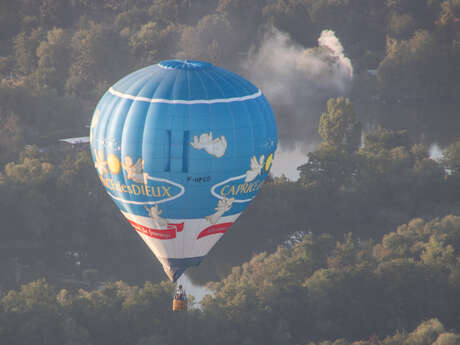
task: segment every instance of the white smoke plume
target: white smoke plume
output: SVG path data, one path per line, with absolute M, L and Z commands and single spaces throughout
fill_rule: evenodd
M 353 69 L 350 59 L 344 55 L 343 47 L 333 31 L 329 30 L 322 31 L 318 41 L 318 46 L 311 48 L 302 47 L 291 40 L 289 35 L 273 28 L 266 36 L 257 50 L 249 55 L 245 67 L 246 75 L 259 86 L 268 99 L 276 114 L 279 131 L 280 143 L 284 150 L 300 147 L 306 150 L 311 148 L 313 144 L 318 142 L 319 138 L 317 133 L 320 115 L 324 112 L 327 99 L 340 96 L 346 96 L 350 89 L 353 77 Z

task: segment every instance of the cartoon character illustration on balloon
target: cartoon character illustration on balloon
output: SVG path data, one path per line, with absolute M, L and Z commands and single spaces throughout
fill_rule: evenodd
M 127 171 L 127 178 L 137 183 L 147 185 L 148 183 L 148 177 L 149 177 L 148 173 L 144 172 L 143 173 L 144 166 L 144 162 L 145 161 L 140 158 L 133 164 L 133 160 L 130 156 L 126 156 L 124 160 L 124 163 L 122 163 L 123 169 Z
M 100 176 L 105 175 L 103 174 L 108 174 L 107 164 L 108 164 L 106 160 L 104 158 L 104 152 L 101 150 L 94 150 L 95 154 L 95 160 L 94 164 Z
M 245 182 L 250 182 L 254 180 L 257 176 L 261 174 L 261 171 L 264 166 L 264 161 L 265 157 L 263 154 L 258 161 L 256 157 L 254 156 L 251 158 L 250 163 L 250 170 L 246 171 L 246 175 Z
M 218 158 L 222 157 L 226 153 L 227 143 L 225 136 L 221 136 L 220 138 L 213 139 L 212 130 L 208 133 L 204 133 L 199 136 L 201 137 L 194 136 L 194 141 L 190 143 L 193 148 L 198 149 L 205 149 L 206 152 Z
M 163 211 L 158 208 L 158 205 L 153 205 L 155 206 L 151 207 L 144 206 L 149 216 L 153 219 L 154 223 L 155 229 L 164 229 L 168 228 L 168 220 L 164 218 L 161 217 L 162 212 Z
M 223 197 L 222 199 L 218 201 L 217 207 L 215 209 L 216 212 L 212 215 L 206 216 L 206 220 L 212 224 L 216 224 L 223 215 L 223 214 L 231 209 L 232 205 L 235 200 L 235 198 L 229 198 Z

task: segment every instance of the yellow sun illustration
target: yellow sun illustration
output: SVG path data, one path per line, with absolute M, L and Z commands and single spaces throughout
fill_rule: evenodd
M 117 174 L 120 172 L 121 166 L 120 162 L 118 158 L 115 154 L 109 154 L 107 158 L 107 160 L 108 166 L 112 174 Z
M 268 157 L 265 164 L 265 170 L 268 171 L 270 169 L 273 157 L 273 153 L 271 153 Z

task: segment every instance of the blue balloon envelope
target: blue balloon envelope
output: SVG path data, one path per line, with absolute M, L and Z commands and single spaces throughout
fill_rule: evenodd
M 103 95 L 94 112 L 90 132 L 92 156 L 101 181 L 109 194 L 125 217 L 146 243 L 162 264 L 166 273 L 171 280 L 176 281 L 187 267 L 197 265 L 234 222 L 255 196 L 268 174 L 277 144 L 277 131 L 275 118 L 268 102 L 260 90 L 242 77 L 206 62 L 169 60 L 133 72 L 116 83 Z

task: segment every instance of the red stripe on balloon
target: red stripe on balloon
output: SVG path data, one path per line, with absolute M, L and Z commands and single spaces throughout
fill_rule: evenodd
M 128 220 L 135 230 L 149 237 L 158 239 L 163 240 L 174 239 L 176 236 L 176 231 L 179 232 L 183 231 L 184 223 L 174 224 L 168 224 L 168 229 L 155 229 L 143 226 L 131 220 Z
M 203 237 L 219 233 L 225 233 L 228 229 L 233 223 L 231 222 L 227 222 L 229 223 L 223 223 L 210 226 L 205 229 L 201 231 L 197 238 L 198 239 L 202 238 Z

